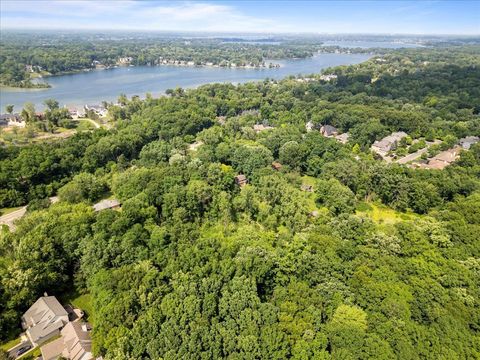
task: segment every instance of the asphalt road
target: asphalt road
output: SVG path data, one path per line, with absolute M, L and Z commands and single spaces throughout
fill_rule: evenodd
M 15 229 L 14 222 L 16 220 L 22 217 L 23 217 L 26 212 L 27 207 L 25 205 L 24 207 L 2 216 L 0 216 L 0 224 L 3 224 L 7 225 L 10 229 L 12 231 Z
M 27 340 L 27 341 L 21 343 L 12 348 L 8 351 L 9 355 L 12 359 L 16 359 L 16 353 L 18 349 L 24 346 L 30 345 L 31 347 L 30 352 L 33 348 L 33 346 L 30 341 L 31 340 Z M 23 355 L 26 353 L 22 354 Z
M 24 216 L 26 212 L 27 208 L 26 206 L 14 211 L 2 216 L 0 216 L 0 225 L 4 224 L 8 226 L 10 229 L 10 231 L 14 231 L 15 227 L 14 222 Z M 54 196 L 49 198 L 51 204 L 56 204 L 59 200 L 58 196 Z

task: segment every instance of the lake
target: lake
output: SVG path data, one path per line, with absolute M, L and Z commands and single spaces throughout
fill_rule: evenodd
M 319 73 L 322 69 L 334 66 L 356 64 L 367 60 L 372 55 L 364 54 L 319 54 L 311 58 L 301 59 L 278 60 L 273 62 L 279 63 L 282 67 L 271 69 L 240 69 L 201 67 L 155 66 L 121 67 L 105 70 L 96 70 L 70 75 L 57 76 L 45 78 L 53 88 L 43 89 L 12 89 L 4 88 L 0 89 L 0 100 L 1 112 L 4 112 L 5 105 L 10 104 L 15 105 L 15 111 L 19 112 L 25 102 L 32 102 L 38 110 L 44 108 L 43 103 L 46 99 L 53 98 L 59 101 L 60 105 L 82 107 L 86 104 L 99 104 L 103 101 L 115 101 L 122 92 L 128 96 L 137 95 L 144 97 L 148 91 L 155 97 L 165 93 L 165 89 L 178 87 L 191 88 L 208 83 L 222 83 L 226 82 L 237 83 L 262 80 L 266 78 L 280 79 L 291 75 Z
M 394 42 L 382 41 L 355 41 L 339 40 L 337 41 L 327 41 L 323 42 L 322 46 L 338 46 L 344 48 L 360 48 L 364 49 L 373 48 L 387 48 L 391 49 L 404 48 L 416 48 L 423 47 L 422 45 L 413 43 Z

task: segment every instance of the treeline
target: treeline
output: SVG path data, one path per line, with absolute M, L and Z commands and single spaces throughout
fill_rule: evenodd
M 296 41 L 285 42 L 278 45 L 223 42 L 217 39 L 196 39 L 186 40 L 179 38 L 149 38 L 133 39 L 129 38 L 115 39 L 93 38 L 48 34 L 27 37 L 14 33 L 5 33 L 0 44 L 0 84 L 25 87 L 40 86 L 30 81 L 31 73 L 39 73 L 45 75 L 66 73 L 95 68 L 97 65 L 108 66 L 116 65 L 121 58 L 130 58 L 124 63 L 135 65 L 158 65 L 164 59 L 201 64 L 211 63 L 215 65 L 234 64 L 241 66 L 249 65 L 256 66 L 262 65 L 267 59 L 298 58 L 303 58 L 311 56 L 321 48 L 320 42 L 313 44 Z
M 396 59 L 328 70 L 339 74 L 335 82 L 316 81 L 300 82 L 295 78 L 238 85 L 216 84 L 185 91 L 177 88 L 162 98 L 133 99 L 110 109 L 118 125 L 115 130 L 81 134 L 57 144 L 1 149 L 0 160 L 2 207 L 30 202 L 30 210 L 14 233 L 3 232 L 0 241 L 0 335 L 5 338 L 19 330 L 19 315 L 44 291 L 60 296 L 73 289 L 90 293 L 93 299 L 94 351 L 106 359 L 238 358 L 349 359 L 466 359 L 479 357 L 480 241 L 480 144 L 462 153 L 459 160 L 442 171 L 415 170 L 378 161 L 369 151 L 370 143 L 393 131 L 404 130 L 414 137 L 453 138 L 480 134 L 476 90 L 480 85 L 480 77 L 471 76 L 475 63 L 462 64 L 469 55 L 459 50 L 446 66 L 435 63 L 436 51 L 418 50 L 419 61 L 431 61 L 413 76 L 408 71 L 411 52 L 397 52 L 405 65 L 395 77 L 382 67 L 395 65 Z M 347 145 L 305 130 L 306 121 L 334 125 L 352 135 Z M 90 204 L 109 195 L 121 200 L 121 210 L 94 213 Z M 389 207 L 390 218 L 377 219 L 366 214 L 381 203 Z M 58 193 L 62 201 L 51 206 L 40 199 Z M 244 174 L 250 183 L 242 188 L 234 182 L 237 174 Z M 252 127 L 260 123 L 274 128 L 256 133 Z M 434 104 L 424 100 L 434 96 L 445 99 Z M 271 166 L 273 161 L 283 164 L 277 171 Z M 473 87 L 461 87 L 467 78 Z M 441 70 L 453 65 L 458 71 Z M 373 72 L 379 79 L 367 80 Z M 200 144 L 194 151 L 189 145 Z

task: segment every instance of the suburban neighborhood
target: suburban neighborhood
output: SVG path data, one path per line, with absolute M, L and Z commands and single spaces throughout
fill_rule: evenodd
M 38 355 L 38 348 L 41 356 L 34 356 L 33 358 L 48 360 L 55 360 L 59 358 L 75 360 L 89 360 L 94 359 L 91 348 L 92 341 L 90 336 L 92 327 L 88 322 L 84 321 L 84 312 L 80 309 L 70 305 L 63 306 L 55 296 L 50 296 L 45 293 L 43 297 L 38 298 L 22 316 L 20 320 L 21 326 L 24 331 L 20 336 L 19 342 L 7 351 L 10 358 L 15 359 L 23 357 L 30 353 Z

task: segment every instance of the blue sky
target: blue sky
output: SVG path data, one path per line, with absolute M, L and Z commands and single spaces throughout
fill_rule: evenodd
M 430 34 L 459 34 L 480 35 L 480 1 L 354 1 L 172 1 L 152 1 L 130 0 L 121 1 L 67 0 L 54 1 L 32 0 L 28 1 L 14 0 L 0 0 L 0 28 L 5 29 L 9 28 L 32 29 L 96 29 L 194 31 L 233 32 L 265 32 L 270 33 L 293 32 L 338 33 Z

